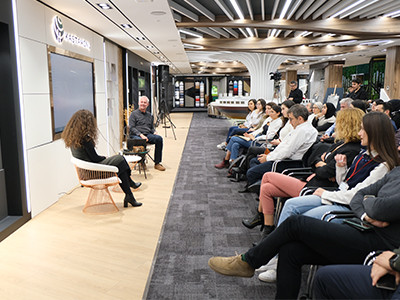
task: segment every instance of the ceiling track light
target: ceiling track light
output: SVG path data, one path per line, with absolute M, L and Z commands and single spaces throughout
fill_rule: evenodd
M 280 15 L 279 19 L 283 19 L 286 13 L 287 12 L 290 5 L 292 1 L 293 0 L 286 0 L 285 4 Z
M 400 14 L 400 10 L 396 10 L 398 11 L 394 11 L 390 13 L 384 15 L 383 17 L 392 17 L 392 18 L 396 17 Z
M 132 25 L 128 24 L 121 24 L 121 27 L 126 28 L 132 28 Z
M 230 0 L 231 3 L 234 8 L 236 13 L 239 17 L 239 19 L 243 20 L 245 19 L 243 14 L 236 0 Z
M 194 36 L 199 38 L 203 38 L 203 35 L 194 31 L 186 29 L 179 29 L 180 32 L 186 34 Z
M 358 6 L 360 4 L 366 0 L 360 0 L 348 6 L 331 16 L 330 18 L 334 18 L 353 8 L 354 7 Z
M 105 3 L 97 3 L 97 6 L 101 7 L 100 8 L 105 10 L 112 9 L 112 8 L 109 4 Z

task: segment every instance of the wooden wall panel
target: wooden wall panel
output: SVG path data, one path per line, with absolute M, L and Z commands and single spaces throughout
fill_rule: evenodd
M 293 81 L 297 81 L 297 71 L 295 70 L 288 70 L 285 77 L 286 79 L 286 95 L 288 96 L 291 90 L 290 89 L 290 82 Z
M 326 92 L 327 88 L 334 88 L 336 84 L 336 88 L 340 88 L 343 86 L 342 83 L 343 68 L 343 64 L 333 63 L 328 65 L 325 69 L 325 74 L 324 89 Z
M 385 90 L 388 95 L 390 99 L 400 99 L 400 85 L 399 87 L 400 81 L 400 46 L 392 47 L 387 49 L 386 56 L 385 78 L 385 82 L 384 84 Z

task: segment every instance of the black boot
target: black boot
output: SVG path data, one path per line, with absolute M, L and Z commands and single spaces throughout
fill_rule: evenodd
M 140 188 L 139 187 L 143 184 L 140 182 L 135 182 L 131 180 L 130 181 L 130 187 L 134 189 Z
M 246 219 L 242 219 L 242 224 L 246 227 L 250 229 L 252 229 L 257 226 L 259 225 L 263 225 L 264 223 L 264 217 L 262 212 L 258 212 L 257 210 L 257 213 L 250 218 Z
M 264 225 L 264 227 L 261 234 L 261 239 L 257 242 L 253 242 L 253 246 L 257 246 L 262 241 L 275 229 L 275 226 L 273 225 Z
M 124 199 L 124 207 L 128 207 L 128 203 L 130 203 L 133 207 L 137 207 L 142 205 L 142 203 L 136 201 L 136 200 L 133 195 L 126 195 Z

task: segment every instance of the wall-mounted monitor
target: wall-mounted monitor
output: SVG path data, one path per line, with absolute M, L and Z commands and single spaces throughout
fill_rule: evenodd
M 48 47 L 49 72 L 53 130 L 53 135 L 54 139 L 60 138 L 62 132 L 72 115 L 77 111 L 81 109 L 86 109 L 95 114 L 95 99 L 94 76 L 94 63 L 93 59 L 64 50 L 49 46 Z
M 138 89 L 145 89 L 145 78 L 143 77 L 138 77 Z

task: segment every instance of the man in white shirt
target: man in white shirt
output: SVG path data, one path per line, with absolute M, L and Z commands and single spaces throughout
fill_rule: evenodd
M 250 167 L 246 174 L 249 186 L 262 179 L 263 174 L 270 171 L 274 161 L 287 159 L 296 160 L 301 160 L 303 156 L 316 140 L 318 135 L 317 131 L 307 120 L 308 116 L 308 112 L 306 107 L 297 103 L 288 110 L 288 117 L 290 122 L 294 129 L 293 131 L 289 133 L 275 149 L 267 155 L 263 154 L 259 155 L 258 158 L 254 158 L 250 163 Z M 280 163 L 280 167 L 277 171 L 279 172 L 287 168 L 284 163 Z

